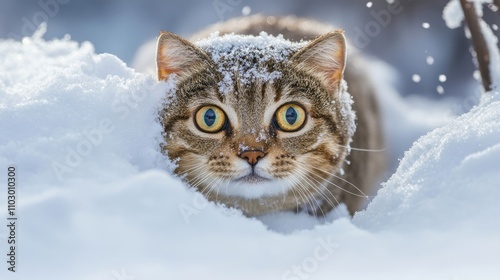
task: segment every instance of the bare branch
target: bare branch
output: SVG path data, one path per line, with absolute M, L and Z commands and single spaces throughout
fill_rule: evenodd
M 470 30 L 473 47 L 476 53 L 476 57 L 481 75 L 482 80 L 485 91 L 491 90 L 491 77 L 489 68 L 490 62 L 490 56 L 488 48 L 483 34 L 480 26 L 479 21 L 474 5 L 466 0 L 460 0 L 461 5 L 464 12 L 465 20 Z

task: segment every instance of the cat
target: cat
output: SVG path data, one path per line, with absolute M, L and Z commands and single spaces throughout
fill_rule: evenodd
M 211 26 L 194 35 L 191 41 L 169 32 L 160 32 L 157 43 L 157 72 L 159 81 L 173 81 L 176 86 L 175 96 L 165 104 L 160 114 L 165 140 L 161 149 L 176 165 L 174 172 L 212 201 L 240 209 L 246 216 L 256 216 L 276 211 L 306 211 L 317 216 L 324 215 L 341 203 L 345 204 L 351 215 L 365 206 L 385 167 L 385 152 L 376 150 L 384 147 L 383 131 L 376 97 L 369 75 L 363 66 L 363 58 L 347 45 L 344 32 L 312 20 L 289 17 L 270 17 L 256 15 L 234 19 Z

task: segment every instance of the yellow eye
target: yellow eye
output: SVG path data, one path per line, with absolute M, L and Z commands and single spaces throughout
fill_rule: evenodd
M 209 106 L 203 106 L 196 112 L 195 117 L 195 123 L 198 129 L 204 132 L 209 133 L 215 133 L 221 131 L 224 127 L 226 123 L 226 116 L 224 112 L 219 108 L 210 104 Z
M 277 124 L 278 128 L 286 132 L 292 132 L 297 131 L 302 128 L 305 122 L 306 118 L 306 113 L 304 109 L 300 106 L 296 104 L 290 103 L 282 106 L 276 111 L 275 116 L 276 126 Z

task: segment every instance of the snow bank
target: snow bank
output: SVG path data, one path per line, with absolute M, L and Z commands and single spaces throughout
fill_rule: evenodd
M 366 211 L 358 213 L 354 219 L 354 223 L 365 228 L 376 230 L 402 228 L 413 230 L 424 227 L 449 229 L 462 226 L 466 222 L 475 227 L 500 230 L 500 221 L 494 221 L 494 217 L 500 214 L 500 208 L 497 201 L 500 196 L 500 121 L 500 98 L 496 91 L 485 96 L 479 106 L 445 126 L 428 134 L 415 143 L 402 160 L 396 172 L 384 185 Z
M 27 175 L 23 179 L 30 188 L 35 184 L 66 185 L 66 180 L 94 177 L 99 180 L 109 176 L 153 168 L 159 150 L 157 138 L 162 128 L 156 121 L 156 107 L 165 94 L 165 86 L 160 85 L 151 77 L 135 73 L 116 57 L 109 54 L 95 55 L 91 44 L 87 42 L 80 45 L 68 38 L 45 42 L 36 35 L 32 38 L 25 38 L 22 43 L 13 41 L 4 41 L 0 46 L 0 57 L 2 72 L 0 83 L 1 154 L 0 165 L 6 166 L 11 163 L 19 164 L 21 169 Z M 107 168 L 110 163 L 114 168 Z M 103 177 L 103 169 L 107 175 Z
M 498 168 L 500 155 L 500 100 L 494 93 L 478 108 L 419 140 L 406 155 L 399 168 L 367 210 L 355 216 L 353 221 L 333 215 L 326 222 L 288 213 L 278 213 L 258 220 L 245 218 L 237 211 L 209 203 L 199 194 L 188 189 L 176 178 L 166 172 L 165 161 L 158 149 L 161 127 L 156 120 L 156 112 L 169 86 L 149 76 L 136 73 L 111 54 L 95 54 L 90 43 L 79 44 L 68 39 L 44 41 L 40 33 L 21 42 L 0 41 L 0 152 L 1 179 L 6 173 L 6 165 L 15 164 L 18 171 L 18 264 L 16 273 L 7 271 L 5 261 L 0 266 L 0 279 L 333 279 L 496 279 L 500 273 L 497 263 L 500 258 L 500 226 L 497 217 L 500 211 L 496 198 L 500 197 Z M 0 220 L 6 221 L 6 190 L 0 191 Z M 6 226 L 0 228 L 0 253 L 7 253 Z M 401 126 L 400 134 L 411 133 L 412 126 Z M 267 229 L 269 224 L 287 234 Z

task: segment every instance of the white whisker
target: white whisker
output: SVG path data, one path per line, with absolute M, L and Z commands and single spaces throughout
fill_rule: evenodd
M 338 146 L 346 148 L 352 150 L 356 151 L 371 152 L 383 152 L 387 151 L 387 148 L 375 149 L 370 149 L 358 148 L 336 144 Z
M 335 208 L 340 203 L 335 196 L 328 188 L 324 187 L 324 191 L 323 191 L 315 184 L 310 180 L 314 180 L 318 185 L 322 186 L 322 182 L 319 181 L 307 173 L 307 171 L 304 167 L 300 166 L 299 165 L 297 171 L 301 174 L 302 174 L 304 179 L 307 180 L 309 185 L 316 190 L 319 194 L 332 208 L 333 209 L 338 212 L 339 211 Z M 336 203 L 330 200 L 330 198 L 323 192 L 325 191 L 329 193 Z M 329 183 L 331 182 L 326 182 Z
M 293 176 L 288 177 L 294 182 L 297 189 L 303 196 L 306 204 L 308 204 L 313 211 L 316 216 L 316 209 L 320 208 L 320 204 L 318 202 L 307 188 L 307 187 L 302 184 L 298 179 Z M 318 207 L 316 208 L 313 204 L 314 204 L 314 201 Z
M 332 182 L 332 183 L 340 189 L 346 192 L 355 196 L 365 198 L 369 198 L 369 196 L 365 194 L 364 193 L 363 191 L 353 184 L 345 179 L 335 174 L 321 169 L 313 166 L 310 166 L 310 167 L 322 172 L 323 172 L 336 178 L 348 184 L 354 188 L 362 194 L 362 195 L 357 194 L 343 188 L 337 185 Z M 313 174 L 317 176 L 319 176 L 318 174 L 312 173 Z

